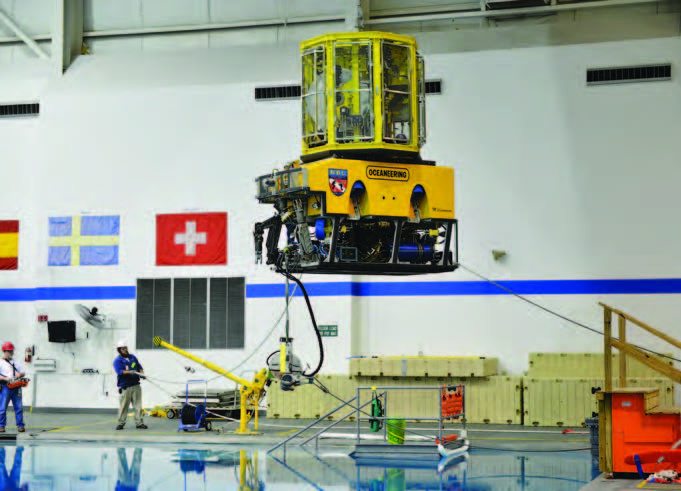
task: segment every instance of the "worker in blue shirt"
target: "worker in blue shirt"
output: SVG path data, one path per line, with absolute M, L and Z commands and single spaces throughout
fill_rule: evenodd
M 131 402 L 133 406 L 136 429 L 149 429 L 143 422 L 142 405 L 142 392 L 139 380 L 145 378 L 142 366 L 137 358 L 133 355 L 129 353 L 126 341 L 119 341 L 117 348 L 119 355 L 113 362 L 113 366 L 117 376 L 117 384 L 119 389 L 120 401 L 117 430 L 121 430 L 125 427 L 127 416 L 127 412 Z

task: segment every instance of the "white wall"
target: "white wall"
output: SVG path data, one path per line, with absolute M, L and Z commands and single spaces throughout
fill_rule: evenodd
M 461 263 L 495 279 L 535 280 L 566 279 L 675 278 L 681 276 L 681 267 L 675 258 L 681 244 L 681 234 L 676 226 L 677 188 L 681 175 L 678 165 L 681 97 L 678 77 L 671 82 L 585 88 L 585 68 L 670 62 L 676 67 L 680 60 L 678 38 L 661 40 L 428 56 L 428 77 L 442 77 L 445 95 L 428 98 L 429 141 L 424 155 L 456 169 L 456 208 L 461 221 Z M 376 298 L 359 300 L 366 324 L 374 322 L 395 326 L 390 336 L 371 330 L 361 352 L 392 354 L 480 354 L 500 357 L 502 367 L 518 374 L 526 367 L 528 351 L 600 351 L 602 340 L 513 298 L 483 296 L 400 299 Z M 676 320 L 679 299 L 673 295 L 584 295 L 532 297 L 538 302 L 601 330 L 602 316 L 597 301 L 612 303 L 678 337 L 681 331 Z M 453 274 L 428 280 L 478 280 L 475 276 L 461 270 Z M 492 260 L 491 249 L 508 250 L 508 257 L 498 263 Z
M 0 180 L 0 217 L 21 219 L 20 271 L 0 274 L 0 289 L 25 287 L 134 285 L 137 278 L 246 275 L 248 284 L 282 282 L 264 267 L 254 267 L 251 225 L 272 212 L 255 201 L 253 179 L 299 154 L 299 104 L 295 102 L 254 103 L 252 96 L 255 84 L 295 82 L 299 78 L 296 46 L 194 50 L 173 53 L 82 56 L 60 81 L 29 77 L 28 89 L 0 76 L 0 89 L 27 90 L 41 99 L 41 116 L 34 120 L 0 121 L 1 168 L 14 178 Z M 455 168 L 462 263 L 495 279 L 592 279 L 681 277 L 676 256 L 681 235 L 675 226 L 675 192 L 681 173 L 675 161 L 679 152 L 679 81 L 594 88 L 584 88 L 585 67 L 681 61 L 681 40 L 670 39 L 472 53 L 427 55 L 428 78 L 443 78 L 444 95 L 428 97 L 429 141 L 423 155 Z M 350 354 L 498 355 L 504 370 L 521 374 L 530 351 L 599 351 L 602 341 L 508 296 L 313 297 L 318 323 L 339 324 L 339 338 L 325 338 L 327 353 L 326 373 L 345 372 Z M 115 407 L 111 367 L 114 339 L 122 335 L 134 343 L 134 300 L 101 301 L 102 311 L 120 318 L 121 333 L 93 332 L 66 352 L 46 342 L 45 326 L 36 324 L 37 313 L 48 313 L 52 319 L 74 317 L 73 302 L 97 303 L 84 299 L 58 302 L 0 302 L 0 338 L 38 347 L 38 355 L 58 358 L 59 373 L 39 376 L 36 389 L 37 406 Z M 184 210 L 226 210 L 229 214 L 229 263 L 227 267 L 157 268 L 154 264 L 154 214 Z M 121 264 L 117 267 L 47 268 L 47 217 L 82 213 L 121 214 Z M 675 335 L 678 305 L 676 295 L 557 295 L 532 298 L 599 329 L 598 300 L 610 302 Z M 281 313 L 283 299 L 247 299 L 246 349 L 200 353 L 227 369 L 237 364 L 261 341 Z M 167 351 L 138 351 L 147 372 L 165 380 L 186 380 L 185 360 Z M 292 309 L 295 348 L 312 366 L 317 362 L 316 344 L 300 297 Z M 477 279 L 462 269 L 452 274 L 410 279 L 354 278 L 358 281 L 464 281 Z M 259 369 L 281 333 L 280 329 L 244 369 Z M 149 385 L 144 397 L 148 406 L 166 401 L 167 394 Z M 494 263 L 490 250 L 502 248 L 510 253 L 504 262 Z M 101 376 L 73 373 L 83 368 L 100 368 Z M 307 281 L 350 281 L 347 277 L 307 278 Z M 210 371 L 199 370 L 192 377 L 214 377 Z M 181 390 L 180 384 L 162 386 L 173 392 Z M 34 403 L 30 387 L 26 403 Z

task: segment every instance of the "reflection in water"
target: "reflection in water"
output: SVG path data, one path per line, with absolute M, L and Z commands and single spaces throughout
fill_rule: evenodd
M 8 473 L 5 461 L 6 461 L 6 450 L 4 446 L 0 448 L 0 490 L 4 491 L 25 490 L 29 488 L 25 485 L 21 487 L 20 483 L 22 464 L 22 459 L 24 448 L 22 447 L 16 447 L 14 454 L 13 463 L 10 471 Z
M 142 448 L 135 448 L 131 465 L 130 467 L 128 466 L 126 452 L 125 448 L 118 448 L 118 478 L 115 490 L 118 491 L 137 491 L 140 483 L 140 473 L 142 457 Z
M 53 445 L 43 444 L 23 447 L 0 446 L 0 490 L 64 491 L 193 490 L 291 491 L 314 490 L 353 491 L 441 491 L 528 490 L 577 491 L 592 479 L 592 460 L 588 451 L 558 454 L 537 452 L 526 453 L 473 450 L 467 457 L 452 461 L 441 473 L 435 468 L 414 468 L 405 463 L 359 465 L 346 455 L 350 449 L 321 448 L 319 454 L 295 448 L 287 450 L 285 460 L 280 452 L 268 457 L 265 448 L 256 449 L 222 445 L 201 445 L 171 449 L 164 445 L 125 448 L 88 444 Z

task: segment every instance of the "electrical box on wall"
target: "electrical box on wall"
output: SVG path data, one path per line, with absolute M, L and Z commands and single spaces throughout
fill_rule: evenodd
M 55 359 L 35 359 L 33 364 L 35 371 L 56 371 L 57 368 Z

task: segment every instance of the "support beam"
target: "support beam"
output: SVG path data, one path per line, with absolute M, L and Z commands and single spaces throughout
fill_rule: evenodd
M 612 392 L 612 338 L 611 334 L 612 320 L 612 312 L 608 309 L 604 309 L 604 364 L 605 392 L 608 393 Z
M 49 60 L 48 54 L 30 37 L 0 8 L 0 22 L 5 25 L 22 41 L 40 58 L 45 60 Z
M 387 16 L 373 19 L 368 19 L 365 23 L 370 26 L 401 23 L 438 21 L 462 19 L 467 18 L 487 18 L 510 17 L 521 15 L 546 14 L 563 11 L 572 11 L 586 9 L 600 8 L 653 3 L 659 3 L 660 0 L 597 0 L 588 2 L 559 4 L 536 7 L 513 8 L 496 10 L 465 10 L 422 15 Z
M 54 18 L 52 38 L 52 59 L 54 72 L 57 76 L 61 76 L 64 72 L 81 52 L 83 37 L 83 0 L 53 0 L 54 6 Z

